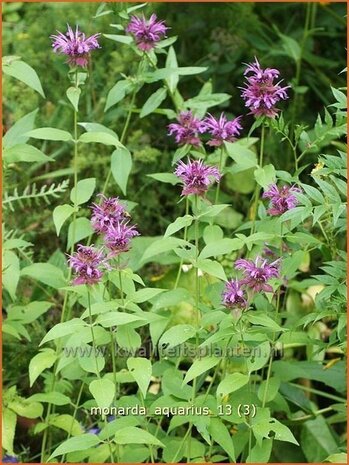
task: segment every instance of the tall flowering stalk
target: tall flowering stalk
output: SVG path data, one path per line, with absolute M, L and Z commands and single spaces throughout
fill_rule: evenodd
M 198 263 L 199 251 L 199 230 L 198 207 L 198 200 L 205 195 L 211 184 L 215 182 L 219 182 L 221 175 L 219 171 L 216 167 L 206 165 L 200 160 L 188 160 L 186 164 L 180 160 L 174 173 L 178 177 L 180 178 L 183 184 L 182 191 L 182 196 L 188 197 L 194 195 L 192 212 L 194 219 L 195 255 L 195 293 L 196 323 L 199 329 L 201 317 L 199 307 L 200 297 L 200 287 Z M 192 422 L 190 421 L 188 430 L 185 437 L 188 437 L 188 459 L 190 458 Z M 197 382 L 196 376 L 193 381 L 192 398 L 191 400 L 193 404 L 196 398 Z M 198 334 L 196 332 L 196 350 L 199 344 Z M 180 270 L 184 264 L 181 259 Z M 177 274 L 176 284 L 179 278 Z
M 215 167 L 206 165 L 200 160 L 193 160 L 195 161 L 188 160 L 186 164 L 182 161 L 178 163 L 174 173 L 176 176 L 180 178 L 183 184 L 182 190 L 182 194 L 186 199 L 186 216 L 189 211 L 189 205 L 188 196 L 192 195 L 199 196 L 203 196 L 207 191 L 210 185 L 214 182 L 219 182 L 221 176 L 219 170 Z M 177 286 L 181 275 L 183 263 L 183 259 L 182 257 L 180 264 L 175 284 L 175 289 Z M 187 240 L 187 228 L 185 228 L 184 235 L 184 240 Z
M 79 79 L 79 68 L 86 69 L 90 59 L 90 53 L 94 50 L 100 48 L 98 40 L 101 35 L 98 33 L 88 37 L 76 26 L 75 32 L 68 23 L 65 35 L 59 31 L 55 34 L 51 35 L 53 53 L 65 55 L 67 58 L 67 63 L 70 67 L 69 74 L 73 75 L 72 83 L 75 90 L 76 95 L 80 96 Z M 72 241 L 70 255 L 73 256 L 76 234 L 76 216 L 78 205 L 77 191 L 78 173 L 78 102 L 73 107 L 73 125 L 74 147 L 73 163 L 74 179 L 74 189 L 75 193 L 73 198 L 74 208 L 72 225 Z M 45 462 L 46 456 L 46 446 L 49 433 L 49 426 L 44 430 L 41 451 L 41 462 Z M 66 312 L 68 304 L 68 292 L 66 292 L 63 303 L 60 322 L 66 321 Z M 46 416 L 46 423 L 55 407 L 48 402 Z M 54 367 L 54 374 L 51 386 L 51 391 L 54 391 L 56 380 L 56 370 Z M 95 279 L 99 273 L 98 269 L 94 269 L 94 275 L 89 276 L 90 280 Z M 72 272 L 72 268 L 69 269 L 69 279 L 71 278 Z M 57 350 L 58 354 L 61 348 L 59 344 Z
M 241 96 L 245 101 L 246 106 L 255 117 L 264 119 L 275 118 L 280 110 L 276 105 L 281 101 L 288 98 L 287 91 L 291 86 L 280 86 L 282 80 L 274 82 L 280 75 L 280 71 L 274 68 L 262 68 L 256 57 L 254 62 L 247 65 L 244 74 L 246 81 L 245 86 L 242 90 Z M 255 221 L 257 216 L 257 212 L 260 192 L 260 188 L 257 183 L 253 196 L 252 215 L 252 222 L 251 233 L 255 232 Z M 259 168 L 263 167 L 264 148 L 265 136 L 265 124 L 262 120 L 260 145 L 259 164 Z

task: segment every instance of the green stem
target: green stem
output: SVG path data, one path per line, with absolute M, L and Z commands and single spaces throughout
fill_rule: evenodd
M 295 82 L 294 87 L 298 87 L 300 82 L 302 62 L 303 55 L 306 42 L 308 34 L 310 22 L 312 7 L 312 3 L 306 3 L 306 13 L 303 34 L 300 45 L 300 51 L 298 60 L 296 62 L 296 69 Z M 296 92 L 292 108 L 291 120 L 290 127 L 291 125 L 290 134 L 290 139 L 293 140 L 294 132 L 294 124 L 297 113 L 299 100 L 299 94 L 300 93 Z
M 135 88 L 132 95 L 130 104 L 126 119 L 120 139 L 120 143 L 123 144 L 125 140 L 129 126 L 131 119 L 133 109 L 136 96 L 137 92 L 137 88 Z M 109 184 L 112 172 L 111 168 L 110 168 L 107 175 L 102 191 L 103 196 L 105 194 Z
M 77 124 L 78 118 L 78 114 L 74 107 L 73 129 L 74 137 L 74 156 L 73 160 L 74 180 L 74 186 L 75 190 L 74 201 L 73 226 L 72 231 L 72 243 L 70 253 L 72 254 L 74 250 L 75 239 L 76 235 L 76 219 L 77 197 L 78 168 L 78 128 Z M 46 454 L 46 447 L 49 431 L 48 421 L 51 414 L 52 408 L 52 404 L 48 402 L 45 420 L 47 426 L 44 431 L 43 436 L 41 450 L 41 462 L 44 463 Z M 68 291 L 67 291 L 64 298 L 60 322 L 65 322 L 66 311 L 68 299 Z M 56 373 L 57 361 L 54 366 L 53 377 L 51 385 L 51 392 L 53 392 L 55 387 L 56 381 Z M 75 87 L 78 88 L 78 74 L 76 69 L 75 76 Z M 59 354 L 61 347 L 60 342 L 57 347 L 57 353 Z M 71 269 L 69 269 L 69 273 L 68 280 L 70 280 L 72 273 Z
M 74 423 L 78 408 L 79 408 L 80 401 L 83 390 L 84 383 L 82 380 L 81 384 L 74 409 L 73 415 L 70 427 L 66 440 L 68 440 L 71 436 Z M 65 463 L 65 454 L 63 454 L 61 459 L 61 463 Z
M 182 271 L 184 260 L 182 257 L 180 263 L 178 270 L 176 279 L 174 287 L 174 289 L 176 289 L 178 285 Z M 188 196 L 186 196 L 186 200 L 185 215 L 188 215 L 189 213 L 189 203 Z M 185 226 L 184 231 L 184 241 L 187 241 L 187 238 L 188 226 Z
M 195 281 L 195 298 L 196 310 L 197 322 L 197 326 L 199 329 L 201 317 L 199 307 L 200 295 L 200 291 L 199 272 L 197 264 L 198 264 L 199 250 L 199 221 L 196 215 L 195 218 L 195 250 L 196 254 Z M 198 196 L 195 196 L 195 209 L 197 213 L 198 207 Z
M 260 191 L 260 187 L 258 183 L 256 183 L 256 185 L 253 197 L 254 201 L 253 200 L 252 211 L 252 222 L 251 233 L 252 235 L 255 231 L 255 225 L 258 207 L 259 197 Z M 264 149 L 265 135 L 265 126 L 266 125 L 262 124 L 261 133 L 260 147 L 259 158 L 259 167 L 262 168 L 263 166 Z
M 92 340 L 92 344 L 95 362 L 96 368 L 96 373 L 99 380 L 101 380 L 100 369 L 99 371 L 97 356 L 97 348 L 94 331 L 93 328 L 93 320 L 91 306 L 91 302 L 90 289 L 91 288 L 87 287 L 87 294 L 88 306 L 89 320 L 91 332 Z M 112 463 L 114 463 L 114 459 L 113 452 L 111 444 L 109 437 L 107 440 L 109 449 L 110 456 Z M 106 416 L 104 416 L 104 421 L 106 427 L 108 425 L 107 421 Z
M 120 256 L 119 254 L 117 258 L 118 264 L 118 272 L 119 278 L 120 290 L 122 306 L 124 307 L 125 303 L 124 299 L 123 284 L 121 268 L 121 263 Z
M 150 455 L 151 463 L 153 464 L 155 463 L 153 450 L 153 446 L 149 444 L 148 447 L 148 448 Z M 146 409 L 145 404 L 145 400 L 143 395 L 141 391 L 140 394 L 140 396 L 142 405 L 144 409 Z M 147 423 L 146 429 L 149 434 L 148 425 Z
M 76 224 L 77 194 L 78 172 L 78 124 L 77 126 L 78 118 L 78 112 L 74 109 L 74 162 L 73 166 L 74 172 L 74 207 L 73 220 L 72 241 L 70 253 L 72 254 L 74 250 L 75 241 L 76 233 Z M 76 70 L 75 75 L 75 87 L 78 88 L 78 76 Z
M 111 344 L 111 349 L 112 363 L 113 375 L 113 379 L 115 387 L 114 396 L 114 402 L 116 399 L 116 392 L 118 385 L 116 377 L 116 363 L 115 344 L 115 337 L 114 332 L 112 328 L 110 328 Z
M 222 170 L 224 151 L 224 144 L 221 148 L 220 152 L 219 167 L 219 171 L 221 174 L 222 176 Z M 217 182 L 215 198 L 215 204 L 218 204 L 219 195 L 220 191 L 220 182 Z
M 289 384 L 292 386 L 313 394 L 319 395 L 319 396 L 333 400 L 340 403 L 345 403 L 347 399 L 341 397 L 330 394 L 327 393 L 319 390 L 298 384 L 290 382 Z
M 262 408 L 264 408 L 266 403 L 266 398 L 268 391 L 271 372 L 274 354 L 274 348 L 276 337 L 276 331 L 273 332 L 272 343 L 272 352 L 269 359 L 268 369 L 267 373 L 265 389 L 264 390 L 262 404 Z M 281 260 L 281 258 L 283 254 L 283 225 L 281 222 L 280 227 L 280 237 L 279 256 Z M 278 320 L 279 310 L 280 304 L 281 286 L 279 286 L 277 294 L 276 311 L 275 315 L 275 319 Z
M 195 216 L 195 251 L 196 255 L 195 272 L 195 299 L 196 319 L 197 331 L 200 326 L 201 316 L 199 308 L 200 296 L 200 292 L 199 271 L 198 267 L 199 247 L 199 221 L 197 217 L 198 205 L 198 197 L 199 196 L 195 195 L 195 212 L 193 212 L 193 216 Z M 194 406 L 196 396 L 197 386 L 197 377 L 195 377 L 193 381 L 192 398 L 192 403 Z M 191 448 L 191 433 L 188 439 L 188 446 L 187 461 L 190 462 Z M 198 331 L 196 334 L 196 351 L 199 345 Z M 190 421 L 189 426 L 190 432 L 193 425 Z
M 188 429 L 181 442 L 178 449 L 177 450 L 172 460 L 172 463 L 176 463 L 177 458 L 184 443 L 190 434 L 191 434 L 192 424 L 190 424 Z

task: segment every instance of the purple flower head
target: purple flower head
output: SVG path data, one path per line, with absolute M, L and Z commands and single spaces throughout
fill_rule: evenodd
M 267 210 L 270 215 L 274 216 L 278 216 L 282 214 L 287 211 L 296 207 L 298 203 L 298 199 L 294 194 L 303 192 L 300 188 L 293 186 L 284 186 L 279 189 L 276 184 L 272 184 L 267 188 L 269 189 L 264 192 L 262 197 L 270 199 L 270 205 L 268 210 Z
M 247 307 L 246 292 L 242 288 L 242 282 L 237 280 L 229 280 L 226 284 L 222 296 L 222 300 L 224 305 L 228 308 L 236 308 L 246 309 Z
M 67 25 L 68 30 L 65 35 L 57 30 L 58 35 L 51 35 L 50 37 L 53 41 L 52 46 L 54 52 L 63 54 L 68 56 L 68 64 L 72 66 L 77 66 L 85 68 L 87 66 L 90 52 L 95 49 L 100 48 L 98 41 L 100 34 L 98 33 L 86 38 L 85 34 L 81 32 L 77 25 L 76 27 L 75 33 L 69 25 Z
M 240 132 L 242 129 L 240 122 L 241 116 L 229 121 L 227 119 L 223 112 L 218 119 L 217 119 L 210 114 L 204 119 L 205 131 L 209 133 L 212 137 L 208 144 L 212 146 L 221 146 L 224 141 L 232 142 L 235 141 L 237 136 L 239 136 Z
M 127 222 L 121 222 L 110 226 L 107 231 L 104 237 L 106 247 L 110 249 L 112 253 L 111 255 L 114 256 L 127 251 L 130 249 L 130 243 L 132 238 L 140 235 L 135 226 L 129 226 Z
M 251 111 L 250 113 L 256 116 L 265 116 L 273 119 L 277 114 L 279 110 L 275 106 L 280 100 L 284 100 L 288 98 L 287 91 L 291 86 L 280 87 L 281 81 L 274 83 L 274 79 L 279 77 L 279 71 L 271 68 L 262 69 L 256 57 L 255 62 L 248 65 L 244 73 L 246 80 L 246 87 L 242 89 L 241 97 L 245 100 L 245 104 Z
M 77 251 L 68 259 L 70 267 L 75 271 L 75 277 L 72 283 L 76 285 L 83 284 L 87 284 L 91 285 L 99 282 L 103 275 L 101 269 L 108 267 L 105 256 L 102 251 L 97 249 L 92 246 L 85 246 L 78 244 Z
M 157 16 L 153 13 L 148 21 L 142 14 L 142 17 L 136 16 L 132 16 L 130 21 L 125 31 L 131 33 L 134 37 L 137 46 L 140 50 L 145 51 L 150 51 L 155 47 L 156 43 L 160 41 L 166 34 L 168 27 L 166 27 L 164 21 L 157 21 Z
M 103 201 L 99 204 L 93 203 L 91 209 L 92 207 L 92 212 L 91 223 L 94 230 L 99 233 L 106 233 L 109 227 L 125 219 L 128 214 L 123 206 L 120 202 L 118 198 L 106 198 L 103 194 L 99 194 Z
M 201 121 L 193 115 L 191 111 L 186 111 L 180 113 L 177 119 L 179 123 L 172 123 L 168 125 L 169 132 L 167 133 L 170 135 L 175 135 L 176 144 L 177 143 L 181 145 L 188 144 L 195 146 L 197 146 L 200 144 L 200 140 L 198 136 L 199 133 L 203 133 L 205 130 L 205 126 L 202 121 Z
M 6 454 L 5 454 L 2 459 L 1 463 L 19 463 L 18 459 L 17 458 L 17 457 Z
M 263 291 L 268 292 L 272 292 L 273 290 L 272 286 L 268 282 L 271 278 L 275 277 L 275 278 L 279 277 L 279 259 L 271 263 L 258 256 L 255 261 L 243 259 L 240 259 L 235 262 L 235 268 L 243 271 L 244 278 L 240 283 L 245 284 L 249 287 L 252 288 L 254 292 L 258 292 Z
M 204 165 L 203 161 L 201 160 L 190 161 L 189 159 L 187 164 L 181 161 L 178 164 L 174 174 L 180 178 L 183 182 L 184 186 L 182 191 L 182 195 L 187 195 L 194 194 L 202 196 L 207 191 L 209 186 L 214 180 L 219 181 L 221 177 L 219 171 L 216 167 Z

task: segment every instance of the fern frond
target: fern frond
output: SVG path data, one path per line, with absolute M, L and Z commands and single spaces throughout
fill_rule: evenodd
M 4 195 L 3 205 L 4 209 L 9 208 L 12 212 L 16 210 L 14 204 L 19 205 L 19 207 L 23 209 L 33 204 L 39 206 L 42 201 L 48 205 L 52 202 L 50 198 L 59 198 L 60 194 L 64 193 L 67 189 L 69 184 L 69 180 L 65 180 L 59 184 L 43 185 L 39 190 L 36 183 L 26 186 L 22 193 L 19 193 L 17 188 L 15 188 L 12 194 L 5 192 Z

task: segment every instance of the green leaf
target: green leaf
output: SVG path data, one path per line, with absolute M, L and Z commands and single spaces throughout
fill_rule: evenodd
M 243 246 L 243 240 L 236 238 L 232 239 L 227 238 L 221 239 L 210 243 L 204 247 L 199 256 L 199 259 L 203 259 L 208 258 L 214 256 L 222 255 L 230 253 L 235 250 L 240 250 Z
M 206 206 L 206 205 L 202 208 L 201 209 L 197 217 L 200 219 L 201 218 L 212 218 L 216 216 L 229 206 L 228 204 L 220 204 L 218 205 L 214 205 Z
M 207 259 L 199 259 L 197 262 L 197 267 L 203 271 L 204 272 L 210 274 L 210 275 L 222 280 L 225 281 L 227 280 L 224 270 L 221 264 L 215 261 L 214 261 Z
M 68 99 L 71 103 L 75 111 L 78 112 L 78 107 L 81 90 L 79 87 L 69 87 L 66 92 L 67 97 Z
M 174 47 L 171 46 L 168 51 L 167 57 L 166 60 L 166 68 L 178 68 L 178 64 Z M 178 74 L 174 73 L 167 77 L 166 79 L 167 85 L 168 83 L 169 88 L 172 93 L 176 90 L 178 84 L 179 78 Z
M 331 87 L 332 92 L 335 98 L 339 105 L 339 108 L 345 110 L 347 107 L 347 98 L 345 93 L 333 87 Z
M 56 229 L 56 233 L 58 237 L 61 229 L 61 228 L 66 220 L 73 214 L 74 210 L 74 209 L 71 205 L 65 204 L 64 205 L 60 205 L 55 208 L 53 212 L 53 221 Z
M 207 67 L 179 67 L 177 68 L 164 68 L 158 69 L 154 71 L 146 73 L 143 75 L 145 82 L 150 83 L 169 78 L 172 74 L 183 75 L 192 75 L 199 74 L 207 70 Z
M 20 119 L 12 126 L 7 130 L 3 138 L 3 148 L 6 149 L 18 144 L 25 144 L 30 137 L 25 136 L 26 133 L 33 129 L 35 120 L 38 110 L 38 108 L 32 112 L 24 116 Z
M 220 419 L 216 418 L 211 418 L 211 421 L 208 430 L 213 440 L 222 447 L 224 451 L 228 453 L 230 460 L 235 463 L 236 461 L 235 455 L 234 444 L 231 436 L 227 428 Z
M 50 349 L 45 349 L 32 358 L 29 364 L 29 370 L 30 388 L 32 386 L 40 374 L 46 369 L 52 367 L 55 362 L 57 358 L 57 355 L 54 350 Z
M 247 384 L 249 380 L 249 376 L 241 373 L 235 373 L 226 375 L 224 379 L 218 385 L 216 394 L 219 399 L 223 398 L 231 393 L 236 391 Z
M 135 358 L 130 357 L 127 361 L 127 366 L 130 372 L 137 383 L 140 390 L 144 399 L 146 398 L 148 388 L 150 383 L 152 372 L 152 365 L 149 359 L 139 357 Z
M 82 327 L 85 326 L 85 322 L 79 318 L 75 318 L 66 322 L 56 324 L 53 328 L 51 328 L 42 340 L 40 346 L 49 341 L 54 340 L 73 333 L 77 331 Z
M 165 289 L 153 288 L 145 288 L 139 290 L 133 294 L 127 297 L 131 300 L 135 303 L 140 303 L 145 302 L 150 300 L 159 294 L 165 291 L 163 290 Z
M 48 393 L 38 393 L 31 396 L 26 400 L 29 402 L 39 402 L 48 403 L 59 406 L 67 405 L 71 403 L 71 401 L 69 397 L 59 392 L 50 392 Z
M 36 402 L 29 402 L 25 399 L 21 398 L 17 396 L 15 399 L 11 400 L 8 404 L 8 408 L 12 410 L 19 416 L 27 418 L 37 418 L 43 415 L 43 407 L 40 403 Z
M 2 446 L 10 455 L 14 455 L 13 446 L 14 439 L 16 426 L 17 418 L 16 414 L 11 410 L 7 408 L 3 408 L 3 415 L 2 419 L 3 423 L 2 428 Z
M 182 217 L 179 217 L 172 223 L 168 226 L 165 232 L 164 237 L 167 237 L 186 227 L 188 227 L 192 224 L 193 218 L 191 215 L 186 215 Z
M 159 89 L 149 97 L 143 106 L 141 111 L 140 114 L 140 118 L 142 118 L 146 116 L 151 113 L 158 108 L 165 99 L 167 95 L 167 89 L 163 87 Z
M 247 463 L 268 463 L 270 458 L 271 453 L 273 444 L 273 439 L 262 439 L 261 444 L 257 443 L 254 445 L 249 456 L 247 457 L 246 462 Z
M 118 343 L 121 347 L 130 351 L 135 351 L 140 347 L 142 343 L 140 335 L 132 328 L 127 325 L 124 325 L 117 328 L 116 339 Z
M 293 434 L 289 428 L 285 425 L 276 420 L 273 419 L 271 423 L 272 423 L 272 427 L 271 430 L 275 433 L 274 435 L 274 439 L 277 440 L 288 442 L 298 445 L 299 445 L 298 441 L 295 438 Z
M 85 343 L 82 343 L 80 347 L 86 350 L 84 354 L 82 349 L 78 355 L 78 362 L 81 368 L 88 373 L 93 373 L 97 375 L 104 369 L 105 365 L 105 359 L 102 352 L 97 349 L 96 348 L 96 352 L 92 346 Z
M 167 346 L 171 348 L 183 343 L 194 336 L 196 334 L 196 330 L 193 326 L 185 324 L 181 324 L 173 327 L 167 330 L 162 336 L 159 341 L 159 346 Z
M 263 189 L 267 189 L 271 184 L 275 183 L 276 179 L 276 176 L 275 169 L 273 165 L 269 164 L 270 165 L 266 165 L 263 167 L 258 167 L 254 172 L 254 176 L 256 181 Z
M 202 110 L 206 111 L 207 109 L 221 104 L 229 100 L 232 97 L 228 94 L 224 93 L 212 93 L 214 94 L 203 95 L 199 95 L 186 101 L 185 104 L 188 107 L 192 109 Z
M 92 381 L 89 386 L 90 391 L 96 401 L 98 407 L 103 408 L 109 408 L 113 400 L 116 388 L 113 382 L 109 380 L 104 378 L 105 379 L 97 379 Z
M 246 359 L 248 370 L 250 374 L 253 371 L 259 370 L 261 368 L 268 362 L 270 355 L 270 342 L 266 341 L 254 347 L 251 351 L 251 356 Z
M 48 421 L 49 424 L 65 431 L 72 436 L 81 436 L 84 432 L 84 430 L 80 423 L 73 417 L 71 415 L 65 414 L 55 416 L 51 415 Z
M 88 219 L 84 217 L 76 218 L 75 224 L 74 228 L 74 222 L 70 223 L 68 231 L 68 235 L 67 248 L 70 249 L 73 245 L 94 233 L 91 223 Z M 74 240 L 73 238 L 74 235 Z
M 205 227 L 203 235 L 203 238 L 206 244 L 214 243 L 223 239 L 224 235 L 223 231 L 219 226 L 215 225 L 209 225 Z
M 26 63 L 20 60 L 14 60 L 6 64 L 3 63 L 2 69 L 4 74 L 11 76 L 23 82 L 28 86 L 33 89 L 37 92 L 45 99 L 45 96 L 40 80 L 35 70 L 30 66 Z
M 70 197 L 71 202 L 75 205 L 80 205 L 87 202 L 92 196 L 96 186 L 96 178 L 89 178 L 78 181 L 76 188 L 75 187 L 71 190 Z
M 132 84 L 130 81 L 126 80 L 120 80 L 112 87 L 107 96 L 106 103 L 104 111 L 106 112 L 108 109 L 122 100 L 132 88 Z
M 26 133 L 25 136 L 27 136 L 36 139 L 42 140 L 63 141 L 72 141 L 73 139 L 72 135 L 68 132 L 64 130 L 48 127 L 44 127 L 42 128 L 34 129 Z
M 79 142 L 88 143 L 101 143 L 105 145 L 111 145 L 117 147 L 123 147 L 118 138 L 114 135 L 108 132 L 102 131 L 91 131 L 84 133 L 78 138 Z
M 183 384 L 187 384 L 191 381 L 212 368 L 217 365 L 220 361 L 220 359 L 216 357 L 206 357 L 204 358 L 195 360 L 188 371 L 187 372 L 183 381 Z
M 334 453 L 336 454 L 332 454 L 325 459 L 325 462 L 336 463 L 340 463 L 345 464 L 343 463 L 348 463 L 347 456 L 347 454 L 345 453 Z
M 70 438 L 58 446 L 47 460 L 49 462 L 55 457 L 66 454 L 70 452 L 82 451 L 96 446 L 98 445 L 100 441 L 97 435 L 89 434 L 85 434 Z
M 13 251 L 9 250 L 4 250 L 3 255 L 3 267 L 2 282 L 4 289 L 6 289 L 10 295 L 11 299 L 14 300 L 16 299 L 16 292 L 21 273 L 20 270 L 20 262 L 18 257 Z
M 160 295 L 153 301 L 153 305 L 152 310 L 154 311 L 162 308 L 166 308 L 171 307 L 180 303 L 184 301 L 190 301 L 191 295 L 189 291 L 183 288 L 178 288 L 165 292 Z
M 308 462 L 317 463 L 323 462 L 329 455 L 338 452 L 338 446 L 328 425 L 323 416 L 319 415 L 315 419 L 306 421 L 303 426 L 300 439 L 301 447 Z
M 269 380 L 269 384 L 265 379 L 260 385 L 258 391 L 258 397 L 262 402 L 265 398 L 265 402 L 269 402 L 273 400 L 276 396 L 278 392 L 280 385 L 280 379 L 276 377 L 270 377 Z M 267 393 L 266 391 L 267 388 Z
M 258 166 L 256 153 L 245 145 L 247 144 L 240 141 L 237 141 L 232 143 L 226 142 L 225 145 L 228 155 L 236 162 L 238 166 L 234 170 L 235 174 L 237 172 L 246 170 Z
M 124 195 L 126 195 L 128 178 L 130 174 L 132 167 L 132 158 L 130 152 L 124 147 L 116 149 L 112 154 L 111 159 L 111 168 L 114 179 L 120 188 Z
M 149 259 L 162 253 L 174 250 L 181 245 L 186 242 L 178 238 L 170 237 L 166 237 L 168 238 L 163 238 L 159 240 L 152 242 L 150 246 L 145 250 L 143 255 L 141 261 L 144 262 Z
M 275 331 L 285 331 L 285 329 L 281 327 L 273 320 L 264 313 L 246 313 L 245 318 L 250 322 L 253 324 L 264 326 L 269 328 Z
M 147 174 L 147 176 L 164 183 L 168 183 L 174 185 L 178 184 L 180 181 L 178 177 L 172 173 L 156 173 L 152 174 Z
M 98 316 L 96 322 L 105 327 L 119 326 L 134 322 L 145 321 L 142 317 L 135 315 L 127 313 L 123 313 L 115 311 L 111 312 L 107 312 Z
M 159 441 L 156 437 L 149 433 L 137 427 L 130 426 L 122 429 L 116 432 L 114 437 L 114 441 L 118 444 L 122 445 L 127 444 L 143 444 L 156 445 L 162 447 L 164 447 L 163 443 Z
M 281 37 L 283 47 L 287 55 L 293 59 L 296 62 L 300 60 L 302 51 L 297 41 L 291 37 L 283 34 L 279 33 L 280 39 Z
M 53 288 L 58 289 L 66 285 L 66 280 L 61 269 L 49 263 L 35 263 L 23 268 L 21 271 L 21 276 L 26 276 L 31 278 Z
M 111 40 L 121 43 L 129 45 L 133 43 L 133 39 L 131 36 L 125 35 L 106 34 L 102 34 L 105 35 L 103 36 Z
M 117 134 L 111 129 L 103 125 L 98 123 L 84 122 L 79 122 L 78 125 L 84 128 L 87 132 L 101 133 L 106 133 L 111 135 L 115 137 L 114 138 L 118 139 Z
M 3 158 L 5 163 L 27 162 L 31 163 L 36 162 L 50 162 L 55 161 L 46 155 L 41 151 L 35 147 L 25 144 L 19 144 L 3 150 Z

